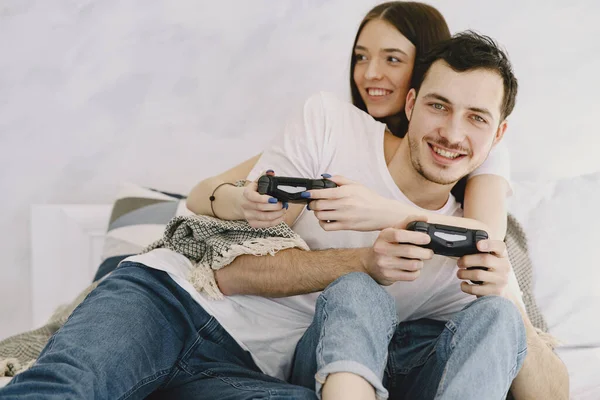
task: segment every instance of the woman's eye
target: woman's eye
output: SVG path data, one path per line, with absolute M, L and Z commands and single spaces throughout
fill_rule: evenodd
M 388 61 L 394 63 L 399 63 L 400 61 L 401 60 L 395 57 L 388 57 Z
M 356 61 L 363 61 L 367 59 L 366 56 L 365 56 L 361 54 L 355 54 L 354 56 Z

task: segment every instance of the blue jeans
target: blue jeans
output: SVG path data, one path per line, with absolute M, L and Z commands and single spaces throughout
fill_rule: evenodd
M 328 374 L 338 372 L 350 372 L 360 375 L 374 387 L 378 398 L 407 399 L 504 399 L 525 358 L 527 347 L 524 324 L 517 309 L 509 300 L 495 296 L 482 297 L 472 302 L 447 322 L 424 319 L 397 323 L 394 299 L 367 274 L 353 273 L 340 278 L 327 287 L 318 299 L 314 321 L 300 341 L 296 349 L 291 382 L 306 387 L 315 387 L 318 394 Z
M 125 262 L 102 282 L 77 308 L 66 323 L 51 339 L 33 366 L 17 376 L 4 388 L 0 389 L 0 399 L 142 399 L 147 397 L 151 399 L 317 399 L 314 390 L 290 384 L 262 373 L 251 358 L 219 324 L 164 272 L 151 269 L 138 264 Z

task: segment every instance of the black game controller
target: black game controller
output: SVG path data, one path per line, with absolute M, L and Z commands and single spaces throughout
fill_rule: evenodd
M 435 254 L 451 257 L 461 257 L 465 255 L 480 253 L 476 245 L 480 240 L 488 239 L 488 233 L 482 230 L 475 230 L 459 227 L 437 224 L 432 224 L 420 221 L 413 221 L 408 224 L 406 228 L 408 230 L 420 232 L 427 234 L 431 239 L 429 244 L 420 246 L 433 250 Z M 479 269 L 486 270 L 489 268 L 483 267 L 470 267 L 466 269 Z M 482 281 L 472 281 L 473 284 L 482 284 Z
M 301 192 L 309 190 L 318 189 L 333 188 L 338 187 L 336 183 L 327 179 L 312 179 L 276 176 L 270 174 L 261 176 L 258 180 L 258 192 L 261 194 L 267 194 L 283 202 L 302 203 L 307 203 L 312 199 L 302 197 Z

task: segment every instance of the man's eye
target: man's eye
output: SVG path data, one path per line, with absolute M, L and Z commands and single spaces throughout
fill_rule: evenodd
M 432 103 L 431 106 L 432 107 L 437 110 L 438 110 L 442 111 L 446 109 L 442 104 L 438 103 Z
M 474 120 L 477 122 L 486 123 L 487 121 L 483 118 L 477 115 L 473 115 L 472 118 Z

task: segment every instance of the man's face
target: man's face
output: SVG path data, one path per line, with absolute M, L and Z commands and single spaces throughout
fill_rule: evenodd
M 442 60 L 437 60 L 430 68 L 417 96 L 413 88 L 407 95 L 406 112 L 410 122 L 407 135 L 409 141 L 411 162 L 416 171 L 427 180 L 444 185 L 453 184 L 474 170 L 485 161 L 493 145 L 501 139 L 506 127 L 506 121 L 501 121 L 501 109 L 504 88 L 502 78 L 497 72 L 484 69 L 479 69 L 463 72 L 456 72 Z

